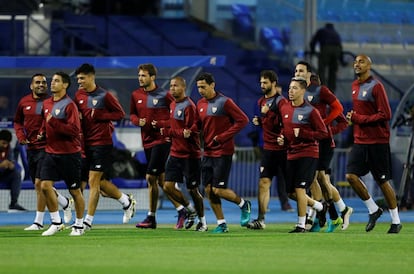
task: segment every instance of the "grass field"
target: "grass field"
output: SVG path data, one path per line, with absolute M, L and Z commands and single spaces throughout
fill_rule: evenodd
M 261 231 L 250 231 L 235 225 L 229 225 L 230 233 L 219 235 L 172 229 L 172 225 L 161 225 L 155 230 L 147 230 L 137 229 L 130 225 L 97 225 L 81 237 L 68 237 L 69 229 L 50 237 L 42 237 L 39 232 L 23 231 L 23 226 L 0 226 L 0 269 L 1 273 L 124 273 L 301 273 L 362 273 L 391 274 L 414 273 L 414 223 L 405 223 L 400 234 L 386 234 L 389 224 L 379 223 L 373 231 L 366 233 L 364 229 L 365 224 L 354 223 L 345 231 L 296 234 L 286 233 L 292 229 L 292 224 L 271 224 Z

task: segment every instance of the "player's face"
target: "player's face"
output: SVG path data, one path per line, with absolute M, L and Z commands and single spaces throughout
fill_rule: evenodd
M 80 89 L 83 89 L 87 91 L 92 91 L 95 87 L 95 82 L 94 75 L 90 73 L 88 74 L 83 73 L 79 73 L 77 76 L 77 82 L 79 86 Z
M 354 71 L 356 75 L 360 75 L 367 72 L 369 70 L 370 70 L 371 63 L 369 59 L 365 56 L 357 56 L 354 61 L 353 65 Z
M 303 98 L 305 90 L 300 86 L 299 82 L 295 81 L 292 81 L 289 86 L 288 97 L 290 101 L 295 101 L 299 99 L 301 97 Z
M 214 86 L 215 86 L 214 82 L 210 84 L 209 84 L 204 80 L 200 81 L 197 81 L 197 86 L 199 94 L 203 97 L 207 99 L 209 99 L 213 97 L 214 95 Z
M 301 78 L 309 79 L 310 78 L 311 72 L 308 72 L 306 66 L 302 64 L 298 64 L 295 68 L 295 75 L 293 76 L 298 77 L 303 77 Z
M 260 85 L 263 93 L 264 95 L 269 94 L 272 90 L 273 86 L 272 82 L 268 79 L 261 77 L 260 81 Z
M 47 82 L 45 77 L 43 76 L 35 76 L 33 79 L 31 84 L 30 87 L 32 91 L 35 95 L 39 97 L 43 96 L 47 94 Z
M 143 87 L 144 89 L 150 86 L 154 82 L 155 78 L 154 76 L 150 76 L 149 71 L 139 70 L 138 74 L 138 78 L 140 87 Z
M 177 81 L 177 79 L 172 79 L 170 82 L 170 92 L 172 96 L 176 99 L 179 99 L 184 97 L 185 95 L 185 87 L 181 81 Z
M 52 77 L 51 84 L 51 89 L 50 87 L 52 93 L 54 94 L 59 93 L 66 90 L 67 84 L 65 85 L 62 80 L 62 77 L 59 75 L 55 75 Z

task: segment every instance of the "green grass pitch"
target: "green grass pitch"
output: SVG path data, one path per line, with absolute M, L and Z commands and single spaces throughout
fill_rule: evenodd
M 24 231 L 22 226 L 8 226 L 0 227 L 0 273 L 115 273 L 250 273 L 362 273 L 391 274 L 414 273 L 414 223 L 404 224 L 400 234 L 392 235 L 386 233 L 390 224 L 378 223 L 376 228 L 367 234 L 364 229 L 364 224 L 353 224 L 346 231 L 294 234 L 286 233 L 292 229 L 292 224 L 269 224 L 264 231 L 251 231 L 236 225 L 229 225 L 230 233 L 217 235 L 209 232 L 204 233 L 182 230 L 174 230 L 172 225 L 161 225 L 155 230 L 136 229 L 133 225 L 96 225 L 82 237 L 70 237 L 68 229 L 50 237 L 42 237 L 38 231 Z M 215 228 L 210 223 L 210 229 Z

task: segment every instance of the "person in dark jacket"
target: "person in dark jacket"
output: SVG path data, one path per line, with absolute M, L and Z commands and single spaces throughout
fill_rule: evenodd
M 318 71 L 322 84 L 328 86 L 331 91 L 335 92 L 336 88 L 336 74 L 338 70 L 340 60 L 342 63 L 342 43 L 341 38 L 339 34 L 335 29 L 333 23 L 327 23 L 324 27 L 319 29 L 312 38 L 310 43 L 310 47 L 311 53 L 315 53 L 315 48 L 318 43 L 319 47 Z

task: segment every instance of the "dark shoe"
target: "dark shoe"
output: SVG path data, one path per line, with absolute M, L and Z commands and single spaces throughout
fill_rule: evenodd
M 9 206 L 8 213 L 12 213 L 21 212 L 27 211 L 27 209 L 23 208 L 23 207 L 16 203 L 17 204 L 11 205 Z
M 326 222 L 326 213 L 328 209 L 328 204 L 324 202 L 325 203 L 321 203 L 323 204 L 323 209 L 321 211 L 317 212 L 316 217 L 319 221 L 319 225 L 321 228 L 325 226 Z
M 296 226 L 294 230 L 293 230 L 288 233 L 302 233 L 306 232 L 306 229 L 298 226 Z
M 186 209 L 184 208 L 182 208 L 182 209 L 178 211 L 177 223 L 176 224 L 175 229 L 182 229 L 184 227 L 184 223 L 187 218 L 188 214 Z
M 141 222 L 136 224 L 136 227 L 139 228 L 150 228 L 155 229 L 157 224 L 156 223 L 155 216 L 148 216 Z
M 383 211 L 383 209 L 381 208 L 377 208 L 379 209 L 375 212 L 371 214 L 369 214 L 369 221 L 367 225 L 366 226 L 366 232 L 368 232 L 372 230 L 375 227 L 377 219 L 382 215 Z
M 395 234 L 399 233 L 402 228 L 402 225 L 400 224 L 391 224 L 390 228 L 387 233 L 395 233 Z
M 196 216 L 197 218 L 197 213 L 194 211 L 188 211 L 187 219 L 185 223 L 185 229 L 190 229 L 194 224 Z
M 247 227 L 248 229 L 257 230 L 265 229 L 266 226 L 264 220 L 263 220 L 256 219 L 252 221 L 247 224 Z

